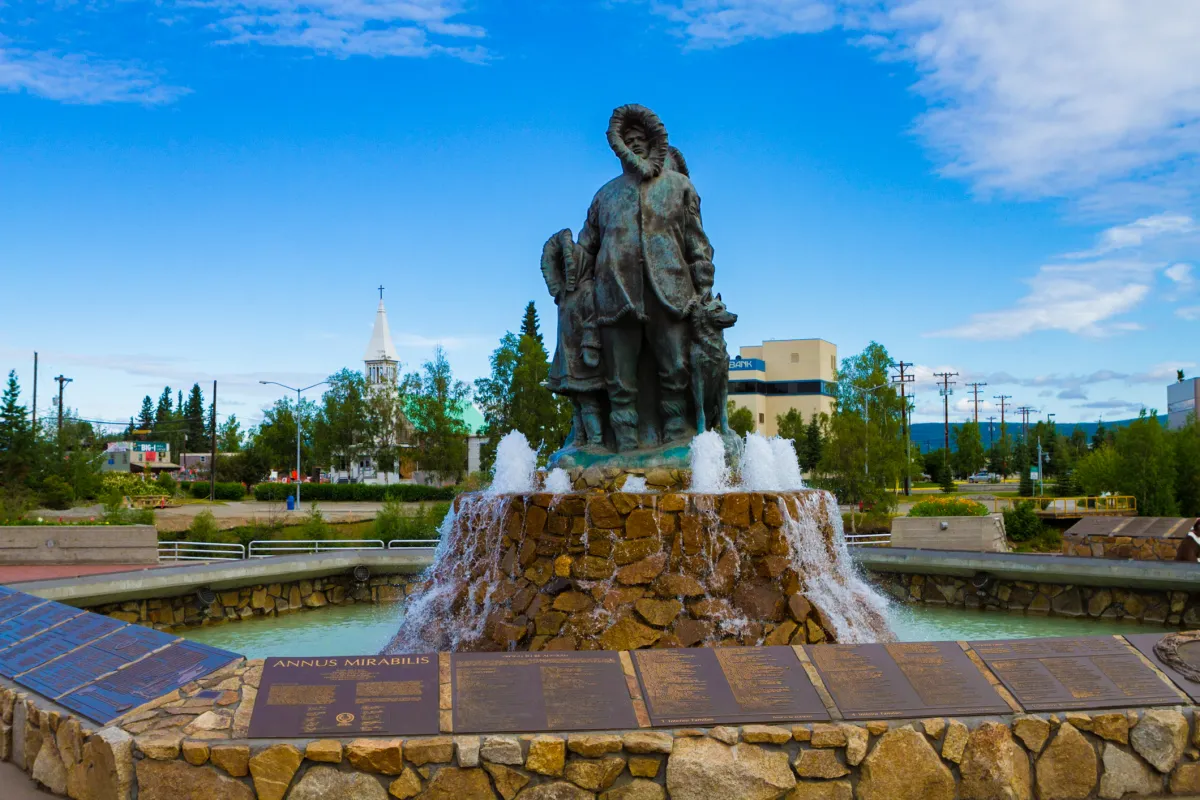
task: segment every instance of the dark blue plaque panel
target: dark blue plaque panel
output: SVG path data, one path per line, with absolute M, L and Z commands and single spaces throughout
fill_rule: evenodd
M 82 648 L 17 677 L 17 683 L 52 698 L 56 698 L 135 661 L 153 651 L 177 641 L 176 637 L 137 625 L 129 625 Z
M 5 648 L 38 634 L 53 626 L 87 613 L 80 609 L 52 602 L 33 607 L 18 615 L 7 620 L 0 628 L 0 648 Z
M 60 704 L 83 715 L 100 724 L 106 724 L 136 707 L 171 692 L 242 657 L 234 653 L 191 642 L 181 642 L 146 657 L 142 660 L 66 695 L 58 700 Z
M 4 596 L 0 596 L 0 624 L 34 607 L 49 602 L 37 597 L 17 592 L 13 592 Z
M 125 627 L 125 623 L 98 614 L 86 613 L 0 652 L 0 675 L 10 678 L 40 666 L 87 643 Z

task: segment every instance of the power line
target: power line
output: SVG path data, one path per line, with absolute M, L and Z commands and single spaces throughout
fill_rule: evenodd
M 1005 436 L 1005 413 L 1007 406 L 1006 401 L 1013 397 L 1009 395 L 998 395 L 993 398 L 999 400 L 1000 412 L 1001 437 Z
M 1016 411 L 1022 415 L 1022 441 L 1027 441 L 1027 432 L 1029 417 L 1030 413 L 1036 413 L 1037 409 L 1027 406 L 1023 406 L 1016 409 Z
M 974 423 L 978 426 L 979 418 L 979 388 L 989 385 L 984 382 L 974 382 L 966 384 L 966 386 L 971 387 L 974 395 Z
M 911 485 L 909 443 L 908 407 L 906 395 L 906 384 L 915 381 L 915 376 L 905 372 L 906 368 L 911 367 L 913 363 L 900 361 L 897 365 L 900 374 L 891 377 L 894 383 L 899 383 L 902 402 L 902 425 L 905 442 L 905 495 L 911 495 Z
M 942 378 L 942 382 L 943 386 L 941 391 L 944 401 L 944 460 L 948 459 L 949 449 L 949 433 L 948 400 L 952 391 L 950 387 L 952 383 L 949 379 L 960 374 L 956 372 L 946 372 L 944 373 L 934 373 L 935 377 Z

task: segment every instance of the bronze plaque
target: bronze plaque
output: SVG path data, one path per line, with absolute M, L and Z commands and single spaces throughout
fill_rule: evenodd
M 965 714 L 1011 714 L 1011 709 L 956 642 L 936 642 L 847 645 L 812 645 L 804 647 L 836 705 L 846 719 L 874 719 Z
M 412 654 L 350 657 L 266 658 L 249 728 L 250 738 L 296 738 L 314 735 L 436 735 L 439 731 L 438 704 L 438 664 L 436 654 Z
M 629 729 L 638 727 L 618 653 L 614 651 L 544 651 L 540 652 L 451 653 L 451 681 L 454 733 L 472 733 Z
M 1127 634 L 1123 637 L 1168 676 L 1177 687 L 1187 694 L 1194 703 L 1200 703 L 1200 683 L 1191 680 L 1176 669 L 1163 661 L 1155 651 L 1155 645 L 1163 638 L 1165 634 L 1152 633 L 1148 634 Z M 1180 649 L 1185 656 L 1200 669 L 1200 642 L 1193 642 Z
M 1183 700 L 1122 641 L 1112 637 L 1075 637 L 971 642 L 970 646 L 1010 691 L 1026 711 L 1064 710 L 1174 704 Z
M 652 725 L 662 727 L 784 721 L 825 721 L 831 718 L 792 647 L 770 647 L 700 648 L 639 650 L 631 652 L 636 674 L 646 701 Z

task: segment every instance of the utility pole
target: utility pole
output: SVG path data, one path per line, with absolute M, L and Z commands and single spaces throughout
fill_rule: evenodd
M 1006 395 L 1000 395 L 993 398 L 999 400 L 1000 410 L 1000 433 L 1002 438 L 1004 437 L 1006 429 L 1005 428 L 1005 413 L 1007 406 L 1006 401 L 1012 398 L 1012 396 Z
M 33 371 L 32 427 L 34 438 L 37 439 L 37 396 L 38 374 L 38 352 L 34 350 Z
M 949 380 L 952 377 L 958 376 L 958 372 L 946 372 L 944 373 L 934 373 L 935 377 L 942 378 L 942 382 L 943 386 L 941 391 L 944 401 L 944 462 L 948 462 L 949 446 L 949 430 L 948 407 L 948 400 L 952 391 L 949 387 L 953 382 Z
M 989 448 L 994 445 L 994 428 L 993 424 L 996 418 L 995 416 L 991 416 L 987 418 L 989 425 Z
M 1023 406 L 1016 409 L 1022 416 L 1022 440 L 1023 442 L 1027 441 L 1028 425 L 1029 416 L 1031 412 L 1035 412 L 1037 410 L 1027 406 Z
M 63 393 L 65 384 L 73 381 L 73 379 L 64 377 L 61 374 L 53 379 L 58 382 L 59 386 L 58 390 L 57 419 L 57 429 L 59 438 L 61 439 L 61 433 L 63 422 Z
M 217 463 L 217 438 L 216 415 L 217 393 L 217 381 L 213 380 L 213 388 L 212 403 L 210 413 L 211 443 L 211 455 L 209 467 L 210 475 L 210 502 L 215 502 L 215 474 Z
M 974 423 L 978 426 L 979 418 L 978 412 L 979 410 L 979 388 L 989 385 L 984 382 L 974 382 L 966 384 L 966 386 L 971 387 L 974 395 Z
M 916 376 L 905 372 L 906 368 L 911 367 L 912 363 L 907 363 L 902 361 L 897 364 L 899 374 L 891 377 L 894 383 L 899 383 L 902 403 L 902 426 L 905 442 L 905 450 L 906 460 L 904 478 L 904 488 L 906 497 L 911 495 L 911 481 L 910 468 L 911 462 L 908 417 L 908 406 L 906 394 L 906 384 L 914 381 Z

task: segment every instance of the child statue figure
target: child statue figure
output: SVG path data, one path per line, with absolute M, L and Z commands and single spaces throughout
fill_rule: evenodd
M 571 229 L 564 229 L 551 237 L 544 245 L 541 266 L 546 285 L 558 308 L 558 331 L 556 347 L 548 378 L 548 389 L 571 399 L 574 413 L 572 435 L 566 444 L 568 448 L 597 452 L 604 451 L 602 401 L 605 390 L 605 381 L 601 363 L 600 339 L 595 317 L 594 282 L 590 259 L 581 259 Z

